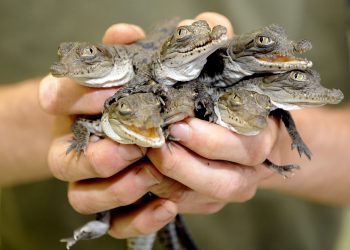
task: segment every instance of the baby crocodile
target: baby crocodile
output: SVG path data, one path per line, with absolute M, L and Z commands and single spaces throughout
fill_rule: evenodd
M 166 85 L 172 85 L 179 81 L 183 82 L 192 80 L 198 77 L 202 69 L 207 61 L 207 57 L 220 47 L 222 47 L 227 39 L 226 32 L 226 28 L 220 25 L 215 26 L 211 29 L 206 21 L 199 20 L 190 25 L 178 27 L 176 31 L 164 44 L 161 49 L 157 59 L 154 63 L 154 70 L 155 80 Z
M 305 154 L 310 159 L 312 154 L 301 138 L 295 126 L 295 124 L 291 116 L 288 112 L 281 109 L 275 110 L 276 108 L 271 102 L 269 97 L 256 92 L 240 88 L 232 88 L 220 96 L 217 101 L 214 108 L 217 118 L 216 123 L 240 134 L 251 136 L 260 133 L 267 125 L 267 119 L 269 114 L 283 121 L 292 140 L 292 148 L 296 147 L 300 155 Z M 266 159 L 264 165 L 273 170 L 285 176 L 299 167 L 298 165 L 277 165 Z
M 70 146 L 67 150 L 67 154 L 74 149 L 78 155 L 87 149 L 90 135 L 95 134 L 101 136 L 106 136 L 122 144 L 135 144 L 144 147 L 159 147 L 163 145 L 165 140 L 161 126 L 163 125 L 163 120 L 160 113 L 161 109 L 161 104 L 159 99 L 153 93 L 137 93 L 119 99 L 119 100 L 111 104 L 104 112 L 101 119 L 94 119 L 78 118 L 72 126 L 72 131 L 74 135 L 74 138 Z
M 93 44 L 86 42 L 64 42 L 60 44 L 58 51 L 59 61 L 55 63 L 51 66 L 50 71 L 53 76 L 60 77 L 66 76 L 71 78 L 83 85 L 94 87 L 106 87 L 123 85 L 132 80 L 140 67 L 145 64 L 150 64 L 155 53 L 163 44 L 166 40 L 176 29 L 177 18 L 169 21 L 156 25 L 151 29 L 146 38 L 130 45 L 117 45 Z
M 204 68 L 201 77 L 207 82 L 213 82 L 214 85 L 223 87 L 232 85 L 244 77 L 259 73 L 279 73 L 295 69 L 299 69 L 303 70 L 312 66 L 312 62 L 305 59 L 295 57 L 293 53 L 302 53 L 312 48 L 311 42 L 304 40 L 297 42 L 288 40 L 287 35 L 283 27 L 273 24 L 255 31 L 235 36 L 231 39 L 226 48 L 222 48 L 208 58 L 208 63 Z
M 82 84 L 92 87 L 107 87 L 125 85 L 126 83 L 135 84 L 139 84 L 144 83 L 153 78 L 172 84 L 178 81 L 185 81 L 194 79 L 198 76 L 205 63 L 208 56 L 221 46 L 226 37 L 226 29 L 222 26 L 215 26 L 212 31 L 205 21 L 198 21 L 193 24 L 176 28 L 174 20 L 158 26 L 145 39 L 129 45 L 116 45 L 94 44 L 83 42 L 66 42 L 61 44 L 58 51 L 59 61 L 53 64 L 50 70 L 52 75 L 58 77 L 67 76 L 72 78 Z
M 316 107 L 328 104 L 338 104 L 344 97 L 343 93 L 338 89 L 328 89 L 321 85 L 321 79 L 319 75 L 315 70 L 309 69 L 305 70 L 295 70 L 279 74 L 275 74 L 253 78 L 241 81 L 235 86 L 249 90 L 255 91 L 261 94 L 267 95 L 271 98 L 271 102 L 277 107 L 287 110 L 299 109 L 306 107 Z
M 267 118 L 269 114 L 281 120 L 284 124 L 292 140 L 292 149 L 296 148 L 300 156 L 304 154 L 311 160 L 311 152 L 305 144 L 297 131 L 295 124 L 291 115 L 286 109 L 293 109 L 339 103 L 343 98 L 343 93 L 339 90 L 331 90 L 324 87 L 320 84 L 320 78 L 317 72 L 309 69 L 305 71 L 298 70 L 285 73 L 253 78 L 242 81 L 232 87 L 225 89 L 223 93 L 217 95 L 214 108 L 217 119 L 216 123 L 240 134 L 249 135 L 254 135 L 260 132 L 267 124 Z M 295 165 L 278 166 L 269 161 L 264 164 L 283 174 L 299 167 Z

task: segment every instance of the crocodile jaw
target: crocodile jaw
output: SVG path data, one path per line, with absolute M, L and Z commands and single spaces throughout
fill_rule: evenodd
M 271 96 L 273 100 L 272 103 L 276 106 L 283 109 L 288 110 L 298 109 L 310 107 L 317 107 L 322 106 L 328 104 L 338 104 L 343 100 L 344 96 L 341 90 L 335 89 L 323 89 L 320 93 L 320 88 L 324 88 L 319 86 L 319 89 L 311 90 L 307 93 L 296 92 L 294 93 L 283 93 L 279 95 L 277 93 L 275 98 Z
M 242 68 L 249 69 L 254 72 L 259 73 L 268 72 L 279 73 L 296 69 L 300 70 L 304 70 L 312 67 L 312 62 L 308 60 L 304 59 L 284 56 L 278 55 L 273 56 L 265 57 L 245 56 L 241 58 L 237 58 L 235 61 L 240 64 Z
M 228 123 L 223 121 L 220 110 L 216 104 L 214 107 L 214 111 L 217 117 L 217 119 L 215 122 L 215 123 L 228 129 L 239 134 L 247 136 L 254 136 L 260 133 L 261 131 L 261 129 L 252 129 L 248 131 L 244 130 L 240 130 L 238 127 L 232 126 L 232 125 Z
M 92 78 L 78 77 L 73 76 L 72 78 L 78 81 L 83 85 L 93 87 L 105 87 L 120 86 L 125 84 L 129 82 L 135 75 L 131 62 L 128 61 L 121 65 L 117 65 L 115 64 L 110 72 L 104 76 Z
M 161 128 L 153 128 L 146 130 L 134 127 L 129 127 L 123 124 L 116 120 L 111 120 L 110 121 L 108 111 L 102 115 L 101 123 L 102 127 L 105 134 L 112 139 L 122 144 L 135 144 L 144 147 L 160 148 L 165 142 L 165 139 Z
M 157 60 L 154 66 L 154 70 L 157 81 L 161 81 L 163 83 L 167 85 L 172 85 L 179 81 L 189 81 L 194 79 L 198 77 L 204 66 L 207 61 L 207 57 L 223 45 L 228 39 L 225 33 L 218 38 L 204 45 L 199 46 L 195 48 L 190 51 L 182 52 L 178 52 L 178 55 L 167 60 Z

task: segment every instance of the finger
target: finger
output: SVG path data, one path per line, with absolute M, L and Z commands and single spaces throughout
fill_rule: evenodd
M 132 163 L 143 157 L 145 150 L 135 145 L 125 145 L 117 143 L 108 139 L 103 139 L 96 142 L 90 142 L 86 154 L 81 154 L 79 158 L 72 152 L 68 155 L 66 155 L 66 151 L 70 144 L 71 135 L 68 135 L 54 140 L 49 151 L 48 162 L 52 173 L 58 179 L 71 182 L 89 178 L 104 177 L 104 178 L 109 177 L 117 173 Z
M 254 166 L 263 162 L 269 154 L 276 140 L 278 131 L 277 124 L 274 120 L 269 119 L 267 128 L 262 131 L 256 136 L 246 136 L 235 133 L 226 128 L 195 118 L 189 118 L 179 123 L 175 124 L 170 127 L 170 134 L 179 140 L 179 143 L 185 146 L 205 158 L 216 160 L 225 160 L 234 162 L 245 165 Z
M 109 178 L 88 180 L 71 183 L 69 187 L 68 197 L 73 208 L 79 212 L 85 214 L 89 214 L 112 209 L 117 207 L 129 205 L 137 201 L 147 193 L 151 186 L 156 185 L 160 183 L 161 177 L 159 173 L 153 173 L 151 164 L 148 162 L 142 162 L 131 166 L 116 175 Z
M 170 178 L 163 177 L 163 181 L 159 184 L 155 185 L 150 188 L 150 192 L 154 194 L 158 197 L 169 200 L 175 203 L 178 207 L 179 213 L 190 213 L 211 214 L 217 212 L 226 204 L 215 199 L 199 193 Z
M 115 24 L 109 27 L 106 31 L 102 40 L 104 42 L 102 43 L 111 44 L 128 44 L 136 41 L 145 37 L 145 34 L 143 30 L 138 26 L 132 24 L 120 23 L 119 24 Z
M 128 238 L 137 236 L 150 234 L 158 231 L 172 220 L 174 219 L 177 213 L 177 209 L 176 205 L 172 202 L 167 200 L 161 199 L 157 199 L 135 210 L 114 216 L 111 223 L 111 228 L 109 232 L 110 235 L 116 238 Z
M 41 80 L 39 91 L 39 100 L 41 105 L 44 110 L 52 114 L 58 115 L 81 114 L 97 114 L 102 112 L 104 102 L 107 98 L 115 93 L 117 88 L 100 89 L 96 88 L 91 88 L 79 85 L 69 78 L 57 78 L 49 75 Z
M 207 22 L 211 28 L 217 25 L 221 25 L 227 28 L 227 37 L 229 38 L 233 37 L 234 34 L 233 27 L 230 21 L 224 16 L 217 13 L 211 12 L 205 12 L 201 14 L 200 14 L 193 19 L 186 19 L 181 21 L 178 25 L 179 26 L 183 26 L 192 24 L 194 21 L 199 20 L 203 20 L 207 21 Z
M 232 25 L 229 19 L 226 17 L 218 13 L 212 12 L 203 12 L 195 17 L 196 20 L 206 20 L 211 27 L 218 25 L 221 25 L 227 28 L 227 35 L 230 39 L 234 34 L 234 30 Z
M 253 167 L 243 166 L 226 161 L 218 161 L 205 159 L 197 155 L 180 145 L 171 143 L 171 152 L 166 145 L 159 149 L 149 149 L 147 155 L 148 157 L 161 173 L 170 178 L 174 179 L 193 190 L 217 200 L 226 202 L 231 201 L 240 202 L 248 200 L 254 196 L 256 190 L 257 184 L 261 179 L 266 178 L 271 175 L 271 172 L 261 166 Z

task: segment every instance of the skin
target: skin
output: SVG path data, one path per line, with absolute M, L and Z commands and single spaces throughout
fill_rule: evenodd
M 69 183 L 68 200 L 79 213 L 93 213 L 133 203 L 149 191 L 163 197 L 136 209 L 114 215 L 112 221 L 111 235 L 118 238 L 123 238 L 155 232 L 171 220 L 178 213 L 213 213 L 219 211 L 227 202 L 241 202 L 251 199 L 258 188 L 267 188 L 330 204 L 346 205 L 350 203 L 349 184 L 350 174 L 348 170 L 349 154 L 343 150 L 349 147 L 350 131 L 348 127 L 350 107 L 343 107 L 336 110 L 323 109 L 312 109 L 292 112 L 301 134 L 314 153 L 314 158 L 311 162 L 290 151 L 289 137 L 283 126 L 272 119 L 268 119 L 268 125 L 259 135 L 247 137 L 233 133 L 225 128 L 192 117 L 171 127 L 170 132 L 173 137 L 178 138 L 180 142 L 171 144 L 171 152 L 167 146 L 157 149 L 148 149 L 147 154 L 150 161 L 135 162 L 145 151 L 133 145 L 121 145 L 106 139 L 96 141 L 90 145 L 85 155 L 76 162 L 64 154 L 69 142 L 70 134 L 61 135 L 52 143 L 49 154 L 49 165 L 54 176 Z M 46 77 L 41 83 L 41 104 L 46 111 L 55 114 L 98 113 L 104 102 L 93 102 L 88 98 L 102 99 L 107 97 L 103 91 L 93 89 L 90 96 L 74 94 L 82 88 L 71 80 Z M 286 180 L 264 168 L 261 164 L 267 157 L 278 164 L 285 161 L 297 163 L 304 167 L 293 178 Z M 207 19 L 211 25 L 221 24 L 227 27 L 232 36 L 232 28 L 225 17 L 212 13 L 204 13 L 196 19 Z M 105 34 L 105 41 L 118 43 L 118 37 L 123 37 L 124 33 L 115 28 Z M 143 36 L 136 32 L 128 42 Z M 90 100 L 90 105 L 80 105 L 84 101 Z M 86 178 L 101 177 L 86 182 Z M 51 83 L 56 82 L 53 89 Z

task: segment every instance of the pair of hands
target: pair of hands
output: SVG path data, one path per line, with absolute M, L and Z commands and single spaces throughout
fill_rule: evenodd
M 172 126 L 170 132 L 174 137 L 179 138 L 179 142 L 159 148 L 141 148 L 135 145 L 127 145 L 119 144 L 107 138 L 92 137 L 87 152 L 77 159 L 75 153 L 65 154 L 72 136 L 68 130 L 72 121 L 71 117 L 77 114 L 97 114 L 101 112 L 105 99 L 114 94 L 117 89 L 94 89 L 82 86 L 69 79 L 47 76 L 42 80 L 40 88 L 40 102 L 45 111 L 56 116 L 55 139 L 52 143 L 48 158 L 51 171 L 56 178 L 69 182 L 68 198 L 73 208 L 83 214 L 95 213 L 134 203 L 147 193 L 151 192 L 160 197 L 136 209 L 119 213 L 113 216 L 110 234 L 118 239 L 155 232 L 172 220 L 177 213 L 213 213 L 219 211 L 227 202 L 243 202 L 253 197 L 259 184 L 274 174 L 260 164 L 267 158 L 279 156 L 277 150 L 273 150 L 279 135 L 279 124 L 271 119 L 267 128 L 257 136 L 247 137 L 236 134 L 222 127 L 194 118 L 189 118 Z M 106 32 L 102 42 L 109 43 L 131 43 L 143 37 L 144 33 L 139 27 L 127 24 L 112 25 Z M 233 29 L 227 18 L 215 13 L 202 13 L 194 19 L 205 20 L 212 26 L 220 24 L 227 27 L 229 37 L 233 37 Z M 192 20 L 184 20 L 181 25 L 188 24 Z

